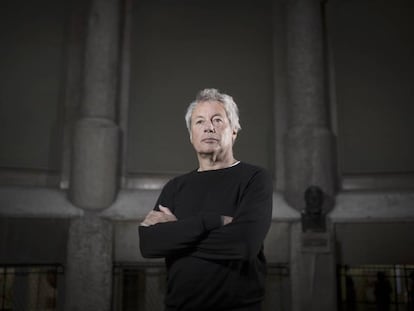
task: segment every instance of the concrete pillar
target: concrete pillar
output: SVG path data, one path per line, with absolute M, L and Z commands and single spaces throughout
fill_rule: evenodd
M 84 217 L 73 219 L 69 231 L 69 236 L 67 249 L 65 311 L 96 310 L 109 311 L 111 307 L 112 283 L 112 245 L 113 241 L 112 224 L 101 217 L 101 211 L 110 206 L 115 199 L 117 193 L 119 146 L 119 129 L 115 122 L 117 110 L 116 100 L 117 94 L 118 62 L 120 24 L 119 17 L 121 0 L 91 0 L 85 48 L 83 92 L 79 120 L 75 123 L 72 152 L 71 170 L 69 186 L 69 198 L 73 204 L 84 209 Z
M 88 30 L 86 42 L 85 61 L 85 71 L 84 75 L 85 79 L 83 92 L 82 115 L 86 117 L 100 117 L 114 120 L 116 116 L 116 108 L 115 104 L 117 95 L 117 82 L 119 74 L 118 64 L 120 24 L 120 3 L 123 1 L 115 0 L 92 0 L 91 9 L 89 16 Z
M 326 233 L 317 233 L 312 236 L 304 236 L 300 223 L 292 224 L 291 238 L 290 263 L 291 289 L 291 311 L 333 311 L 337 310 L 336 263 L 335 256 L 335 241 L 334 236 L 331 230 Z
M 87 212 L 83 217 L 72 220 L 69 231 L 67 263 L 65 271 L 66 279 L 65 311 L 71 311 L 98 310 L 107 311 L 111 310 L 112 280 L 112 245 L 113 231 L 111 222 L 99 217 L 93 212 Z
M 110 120 L 99 118 L 83 118 L 78 121 L 75 126 L 73 150 L 72 163 L 72 173 L 70 193 L 72 202 L 77 206 L 86 209 L 101 209 L 110 206 L 116 195 L 117 184 L 118 150 L 119 134 L 117 126 Z
M 285 193 L 286 201 L 296 210 L 301 211 L 305 208 L 304 191 L 311 185 L 317 185 L 322 189 L 325 195 L 325 208 L 332 207 L 336 186 L 336 174 L 335 139 L 330 127 L 325 71 L 322 1 L 318 0 L 288 0 L 286 6 L 287 17 L 286 24 L 287 30 L 288 116 L 287 133 L 285 139 Z M 329 223 L 326 232 L 317 232 L 303 233 L 300 223 L 292 224 L 290 257 L 291 273 L 291 299 L 292 311 L 333 311 L 337 309 L 336 298 L 335 244 L 333 231 Z
M 326 194 L 332 197 L 334 194 L 336 181 L 334 147 L 335 140 L 332 132 L 329 127 L 329 108 L 326 96 L 326 84 L 324 60 L 321 4 L 321 0 L 289 0 L 287 4 L 287 49 L 288 71 L 288 130 L 285 138 L 286 162 L 285 187 L 286 199 L 291 206 L 299 210 L 304 208 L 303 192 L 311 184 L 317 185 L 323 189 Z
M 115 123 L 118 68 L 119 32 L 120 25 L 119 18 L 119 0 L 92 0 L 86 44 L 84 72 L 84 81 L 80 120 L 75 124 L 70 185 L 70 199 L 77 206 L 90 209 L 99 209 L 107 207 L 111 204 L 115 197 L 117 183 L 118 153 L 118 146 L 119 140 L 118 127 Z

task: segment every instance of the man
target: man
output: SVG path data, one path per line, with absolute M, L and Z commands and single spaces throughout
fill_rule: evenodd
M 233 146 L 240 128 L 237 106 L 229 95 L 219 93 L 216 89 L 205 89 L 199 93 L 195 101 L 189 106 L 185 117 L 190 136 L 190 140 L 196 152 L 199 164 L 199 168 L 184 175 L 174 178 L 165 185 L 158 199 L 154 210 L 149 213 L 139 227 L 140 247 L 142 255 L 149 258 L 165 258 L 168 276 L 167 291 L 165 301 L 166 311 L 179 310 L 204 311 L 259 311 L 264 294 L 266 264 L 263 252 L 263 242 L 271 223 L 272 205 L 272 179 L 264 169 L 236 160 L 233 155 Z

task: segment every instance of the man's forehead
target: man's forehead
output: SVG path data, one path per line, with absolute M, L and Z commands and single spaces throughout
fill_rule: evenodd
M 193 111 L 193 114 L 198 112 L 201 113 L 201 111 L 211 111 L 213 110 L 218 113 L 222 114 L 224 113 L 225 115 L 225 110 L 224 106 L 221 102 L 215 101 L 206 101 L 202 102 L 198 102 Z

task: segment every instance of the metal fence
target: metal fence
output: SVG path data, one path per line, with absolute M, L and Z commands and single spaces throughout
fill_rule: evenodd
M 339 295 L 339 310 L 346 311 L 368 311 L 372 310 L 379 311 L 414 311 L 414 265 L 374 265 L 352 266 L 343 265 L 338 267 Z
M 154 264 L 117 264 L 114 266 L 113 283 L 113 302 L 112 311 L 160 311 L 164 310 L 164 296 L 166 288 L 166 271 L 163 263 L 156 263 Z M 290 310 L 290 299 L 289 270 L 287 264 L 270 264 L 268 267 L 267 288 L 265 300 L 263 304 L 263 310 L 268 311 L 272 310 L 285 311 Z
M 2 265 L 0 268 L 0 311 L 51 311 L 58 310 L 58 305 L 57 301 L 58 293 L 58 285 L 59 281 L 63 275 L 63 267 L 60 265 Z
M 63 287 L 64 269 L 61 264 L 45 265 L 38 265 L 28 264 L 26 265 L 0 265 L 0 311 L 54 311 L 63 309 L 64 293 Z M 116 264 L 113 268 L 113 288 L 112 311 L 138 311 L 162 311 L 164 307 L 164 297 L 166 282 L 166 271 L 163 263 L 145 264 Z M 290 297 L 289 274 L 288 266 L 284 264 L 272 265 L 268 265 L 267 290 L 263 310 L 268 311 L 272 310 L 283 311 L 290 310 Z
M 338 303 L 340 311 L 414 311 L 414 265 L 374 265 L 352 266 L 338 266 Z M 48 311 L 61 310 L 59 304 L 63 296 L 62 283 L 64 275 L 63 266 L 58 264 L 48 265 L 29 265 L 0 265 L 0 311 Z M 166 282 L 166 271 L 163 263 L 145 264 L 115 264 L 113 271 L 113 294 L 112 311 L 119 311 L 140 310 L 145 311 L 162 311 Z M 267 290 L 262 310 L 268 311 L 272 310 L 285 311 L 290 310 L 290 286 L 289 269 L 287 264 L 268 265 Z

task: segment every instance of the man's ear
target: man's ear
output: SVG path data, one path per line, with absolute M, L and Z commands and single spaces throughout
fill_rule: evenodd
M 232 137 L 233 143 L 234 143 L 237 137 L 238 131 L 234 129 L 233 130 Z

